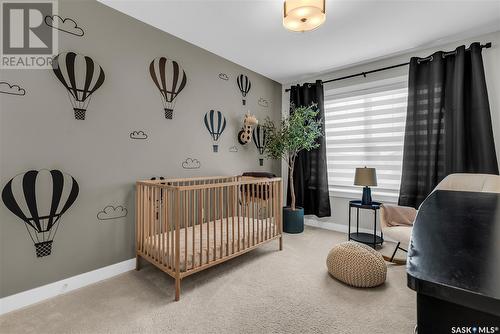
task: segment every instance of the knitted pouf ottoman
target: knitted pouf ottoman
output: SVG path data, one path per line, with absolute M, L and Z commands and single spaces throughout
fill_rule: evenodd
M 329 253 L 326 260 L 328 272 L 335 278 L 349 285 L 356 287 L 374 287 L 383 284 L 386 278 L 387 268 L 382 255 L 369 246 L 350 241 L 336 245 Z

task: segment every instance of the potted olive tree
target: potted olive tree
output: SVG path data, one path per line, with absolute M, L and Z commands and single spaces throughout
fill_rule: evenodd
M 295 160 L 300 152 L 304 149 L 308 151 L 319 147 L 318 138 L 323 136 L 321 120 L 317 119 L 318 112 L 317 105 L 313 104 L 309 106 L 296 107 L 292 106 L 290 116 L 282 119 L 278 127 L 268 117 L 265 121 L 263 126 L 266 132 L 265 152 L 268 158 L 275 159 L 283 159 L 286 163 L 288 167 L 289 181 L 289 191 L 291 198 L 290 207 L 283 207 L 283 217 L 284 231 L 290 233 L 299 233 L 303 232 L 304 226 L 304 209 L 296 206 L 296 199 L 293 178 Z

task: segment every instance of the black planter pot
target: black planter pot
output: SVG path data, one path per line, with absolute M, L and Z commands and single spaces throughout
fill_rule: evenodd
M 283 231 L 287 233 L 302 233 L 304 230 L 304 209 L 300 207 L 296 207 L 296 210 L 294 211 L 289 207 L 283 207 Z

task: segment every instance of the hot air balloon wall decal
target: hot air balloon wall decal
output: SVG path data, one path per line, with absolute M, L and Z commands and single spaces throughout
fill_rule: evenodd
M 241 74 L 237 77 L 237 84 L 240 91 L 243 97 L 242 102 L 243 105 L 246 105 L 246 99 L 245 99 L 251 88 L 251 82 L 249 78 L 245 75 Z
M 259 160 L 259 165 L 263 167 L 263 157 L 265 150 L 266 136 L 266 132 L 265 127 L 258 125 L 253 130 L 252 137 L 253 135 L 253 140 L 258 151 L 260 155 Z
M 99 64 L 89 57 L 71 52 L 66 52 L 58 55 L 54 58 L 52 64 L 53 70 L 56 76 L 66 89 L 74 111 L 75 119 L 80 120 L 84 120 L 86 115 L 86 111 L 90 102 L 92 95 L 103 83 L 105 79 L 105 75 L 103 70 Z
M 205 114 L 204 118 L 204 122 L 205 126 L 210 134 L 212 138 L 213 144 L 213 152 L 218 152 L 218 142 L 226 126 L 226 120 L 222 113 L 218 111 L 211 110 Z
M 59 170 L 44 170 L 39 171 L 35 170 L 30 170 L 16 176 L 7 183 L 3 189 L 2 194 L 2 199 L 6 207 L 24 223 L 29 235 L 34 243 L 36 256 L 41 257 L 50 255 L 54 238 L 61 223 L 61 217 L 71 206 L 75 201 L 79 193 L 79 187 L 77 181 L 71 176 Z
M 172 119 L 176 98 L 186 85 L 187 81 L 187 77 L 185 72 L 181 66 L 175 61 L 162 57 L 154 59 L 150 64 L 149 71 L 153 81 L 160 92 L 162 101 L 164 108 L 164 114 L 166 119 Z

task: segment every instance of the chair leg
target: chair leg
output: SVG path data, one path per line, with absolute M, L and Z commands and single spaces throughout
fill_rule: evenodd
M 279 241 L 279 250 L 282 251 L 283 249 L 283 236 L 280 236 Z
M 390 259 L 390 262 L 392 262 L 395 256 L 398 249 L 399 249 L 400 243 L 401 242 L 398 242 L 392 255 Z

